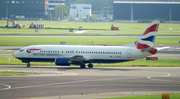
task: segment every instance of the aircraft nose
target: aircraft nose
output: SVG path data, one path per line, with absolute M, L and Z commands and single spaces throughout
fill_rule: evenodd
M 12 53 L 14 54 L 11 56 L 16 57 L 17 57 L 17 52 L 14 52 L 16 53 Z

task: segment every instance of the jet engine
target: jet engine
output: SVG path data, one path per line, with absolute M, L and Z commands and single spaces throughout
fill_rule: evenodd
M 67 58 L 62 58 L 60 57 L 55 59 L 55 64 L 61 66 L 70 66 L 70 60 Z

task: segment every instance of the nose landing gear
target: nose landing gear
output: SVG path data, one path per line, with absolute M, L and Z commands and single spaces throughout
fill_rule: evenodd
M 30 63 L 29 64 L 28 62 L 27 67 L 30 67 Z

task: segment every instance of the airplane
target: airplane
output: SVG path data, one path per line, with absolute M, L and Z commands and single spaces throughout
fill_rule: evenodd
M 14 57 L 20 60 L 24 63 L 27 63 L 27 67 L 30 67 L 30 62 L 55 62 L 56 65 L 61 66 L 70 66 L 70 64 L 79 65 L 80 65 L 80 68 L 86 68 L 86 63 L 88 63 L 88 68 L 93 68 L 93 63 L 119 63 L 124 62 L 133 61 L 137 59 L 141 59 L 146 57 L 152 55 L 156 54 L 157 50 L 168 48 L 169 47 L 154 48 L 154 44 L 159 25 L 160 22 L 158 20 L 154 20 L 145 31 L 135 42 L 121 46 L 97 46 L 77 45 L 34 45 L 21 48 L 21 49 L 13 54 Z

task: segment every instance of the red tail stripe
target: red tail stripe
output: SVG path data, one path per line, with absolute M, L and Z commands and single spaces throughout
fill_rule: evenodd
M 142 34 L 144 35 L 148 34 L 150 32 L 157 32 L 158 30 L 159 24 L 154 24 L 154 25 L 146 29 L 146 31 Z
M 145 44 L 142 44 L 136 41 L 135 44 L 137 47 L 137 49 L 145 49 L 151 47 Z
M 154 48 L 149 51 L 151 54 L 156 54 L 157 50 L 158 49 Z

